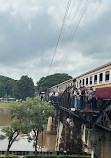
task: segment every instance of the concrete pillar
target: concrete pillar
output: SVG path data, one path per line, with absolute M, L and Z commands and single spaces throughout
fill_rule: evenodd
M 93 150 L 91 153 L 91 158 L 98 158 L 95 154 Z

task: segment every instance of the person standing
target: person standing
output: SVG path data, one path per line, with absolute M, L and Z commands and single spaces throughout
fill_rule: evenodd
M 75 102 L 75 110 L 79 110 L 80 100 L 80 95 L 78 90 L 76 90 L 75 92 L 74 90 Z
M 90 106 L 90 109 L 94 110 L 93 107 L 93 91 L 91 86 L 90 89 L 88 91 L 88 102 Z
M 55 96 L 55 102 L 58 102 L 59 100 L 59 93 L 57 91 L 54 96 Z
M 85 87 L 82 87 L 81 96 L 80 101 L 81 99 L 81 110 L 84 110 L 86 104 L 85 99 L 86 92 L 85 91 Z

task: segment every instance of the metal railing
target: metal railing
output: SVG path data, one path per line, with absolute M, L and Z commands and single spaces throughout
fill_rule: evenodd
M 51 102 L 55 104 L 58 103 L 59 105 L 59 106 L 69 109 L 73 108 L 73 109 L 77 111 L 81 110 L 86 111 L 101 111 L 102 108 L 107 101 L 106 101 L 102 99 L 97 99 L 96 96 L 93 96 L 93 98 L 89 100 L 88 101 L 88 96 L 87 94 L 83 96 L 81 95 L 80 95 L 78 100 L 76 96 L 75 97 L 73 92 L 72 94 L 71 91 L 72 87 L 74 91 L 74 87 L 75 86 L 71 87 L 66 88 L 66 89 L 62 95 L 63 96 L 59 96 L 55 99 L 54 95 L 51 99 L 50 97 Z

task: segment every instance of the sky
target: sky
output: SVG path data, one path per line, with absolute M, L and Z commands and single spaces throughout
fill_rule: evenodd
M 56 73 L 66 73 L 74 77 L 91 70 L 106 63 L 111 62 L 111 0 L 70 0 L 70 4 L 68 0 L 0 0 L 0 75 L 6 76 L 14 79 L 19 80 L 23 75 L 27 75 L 32 78 L 35 84 L 42 77 Z

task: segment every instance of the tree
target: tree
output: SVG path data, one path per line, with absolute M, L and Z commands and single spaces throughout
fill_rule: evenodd
M 16 81 L 15 80 L 8 77 L 2 76 L 0 76 L 0 97 L 13 97 L 13 87 Z
M 45 77 L 42 77 L 37 83 L 37 89 L 39 92 L 42 91 L 46 91 L 47 89 L 48 88 L 49 88 L 55 85 L 70 79 L 72 79 L 72 77 L 67 74 L 63 73 L 56 73 L 56 74 Z
M 39 131 L 40 133 L 43 129 L 43 125 L 46 124 L 49 116 L 54 116 L 54 107 L 49 105 L 49 103 L 45 101 L 41 101 L 39 97 L 34 97 L 36 98 L 27 98 L 26 101 L 22 102 L 21 104 L 19 103 L 13 102 L 10 108 L 11 114 L 11 121 L 10 126 L 9 126 L 2 128 L 2 130 L 3 134 L 0 135 L 0 139 L 4 139 L 8 138 L 8 143 L 6 155 L 10 154 L 9 153 L 9 151 L 13 143 L 18 140 L 19 139 L 17 139 L 20 133 L 21 130 L 23 134 L 24 133 L 28 135 L 28 140 L 30 141 L 28 142 L 33 141 L 33 145 L 35 150 L 36 155 L 37 153 L 37 149 L 38 137 Z
M 36 97 L 32 99 L 31 98 L 27 98 L 24 106 L 27 106 L 27 111 L 25 111 L 27 116 L 27 124 L 26 122 L 27 127 L 24 129 L 27 130 L 28 136 L 28 142 L 33 141 L 33 145 L 35 150 L 35 154 L 37 154 L 37 147 L 38 141 L 38 137 L 39 131 L 40 133 L 43 129 L 43 126 L 47 123 L 49 116 L 54 116 L 54 107 L 49 104 L 49 103 L 45 101 L 41 101 L 39 97 Z M 25 131 L 24 131 L 25 133 L 27 132 Z M 30 131 L 31 133 L 28 132 Z
M 16 82 L 15 86 L 14 87 L 14 93 L 16 98 L 25 100 L 26 97 L 34 97 L 34 92 L 35 90 L 33 80 L 27 76 L 22 76 L 20 80 Z
M 12 145 L 16 140 L 17 142 L 17 139 L 20 133 L 20 131 L 24 131 L 23 130 L 25 126 L 24 127 L 25 122 L 25 118 L 26 119 L 24 114 L 25 108 L 24 110 L 25 106 L 24 108 L 21 104 L 17 103 L 14 102 L 10 108 L 11 112 L 11 121 L 10 126 L 4 127 L 2 129 L 3 134 L 0 135 L 0 139 L 2 140 L 8 138 L 8 144 L 6 154 L 7 156 L 9 153 L 9 151 Z

